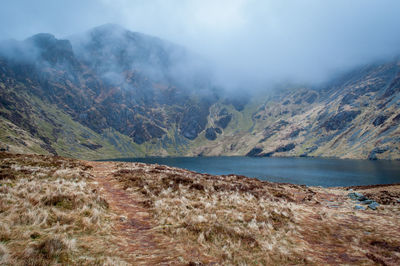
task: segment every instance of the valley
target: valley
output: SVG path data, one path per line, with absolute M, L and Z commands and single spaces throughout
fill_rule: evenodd
M 70 40 L 60 40 L 49 34 L 38 34 L 23 41 L 3 41 L 0 46 L 0 148 L 5 151 L 24 153 L 54 154 L 83 159 L 100 159 L 124 157 L 165 156 L 243 156 L 324 157 L 362 159 L 378 159 L 395 160 L 400 159 L 399 96 L 400 64 L 397 59 L 381 62 L 374 62 L 338 76 L 329 82 L 317 86 L 284 85 L 265 88 L 264 92 L 234 93 L 215 84 L 212 73 L 205 62 L 182 47 L 157 38 L 129 31 L 112 24 L 106 24 L 84 33 L 71 36 Z
M 0 265 L 12 266 L 73 265 L 191 265 L 400 265 L 400 35 L 396 34 L 400 25 L 400 1 L 337 0 L 333 1 L 211 0 L 150 0 L 146 1 L 106 0 L 76 1 L 72 0 L 2 1 L 0 12 Z

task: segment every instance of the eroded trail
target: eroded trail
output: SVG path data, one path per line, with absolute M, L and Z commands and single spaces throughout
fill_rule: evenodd
M 115 233 L 118 238 L 118 245 L 123 253 L 128 256 L 130 262 L 134 264 L 151 265 L 182 265 L 188 260 L 186 252 L 180 251 L 176 248 L 177 244 L 172 239 L 168 239 L 155 231 L 156 224 L 152 218 L 148 210 L 141 205 L 142 196 L 131 192 L 127 192 L 118 181 L 113 178 L 112 174 L 114 165 L 106 162 L 87 162 L 93 167 L 92 171 L 104 197 L 110 205 L 111 210 L 119 215 L 115 228 Z
M 213 176 L 161 165 L 115 162 L 88 162 L 53 156 L 0 154 L 0 238 L 7 240 L 0 243 L 0 264 L 11 265 L 48 265 L 59 264 L 84 265 L 207 265 L 211 264 L 226 265 L 336 265 L 340 264 L 375 265 L 400 265 L 400 185 L 356 187 L 350 194 L 348 188 L 327 188 L 265 182 L 259 180 L 236 175 Z M 354 198 L 356 191 L 363 200 Z M 379 204 L 371 209 L 372 200 Z

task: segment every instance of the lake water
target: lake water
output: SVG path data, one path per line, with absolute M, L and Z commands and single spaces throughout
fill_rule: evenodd
M 193 171 L 215 175 L 230 174 L 244 175 L 250 177 L 254 177 L 264 180 L 275 182 L 281 182 L 299 184 L 303 184 L 311 186 L 325 186 L 323 187 L 363 185 L 400 183 L 400 161 L 380 161 L 358 160 L 325 159 L 317 158 L 262 158 L 240 157 L 170 157 L 168 158 L 135 158 L 113 159 L 113 161 L 141 162 L 146 163 L 154 163 L 187 169 Z

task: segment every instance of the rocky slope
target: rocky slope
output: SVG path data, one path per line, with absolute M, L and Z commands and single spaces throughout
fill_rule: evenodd
M 71 37 L 74 42 L 74 47 L 69 40 L 59 40 L 49 34 L 38 34 L 22 42 L 3 42 L 1 47 L 2 55 L 0 59 L 0 79 L 1 93 L 0 113 L 3 120 L 2 141 L 9 146 L 25 147 L 29 150 L 74 156 L 102 156 L 99 154 L 141 156 L 151 153 L 153 149 L 159 152 L 166 146 L 176 148 L 197 137 L 204 128 L 210 106 L 216 99 L 207 81 L 207 72 L 187 58 L 196 58 L 188 54 L 183 48 L 152 37 L 127 31 L 115 25 L 103 25 L 84 34 Z M 19 131 L 28 137 L 22 139 L 17 137 Z M 186 78 L 178 78 L 180 73 Z
M 195 150 L 194 154 L 199 153 L 211 155 L 218 155 L 222 154 L 235 155 L 247 154 L 249 156 L 313 156 L 370 159 L 400 159 L 400 70 L 400 61 L 396 60 L 391 62 L 367 66 L 334 80 L 327 85 L 316 88 L 306 88 L 302 87 L 281 90 L 274 93 L 261 103 L 252 103 L 258 108 L 249 112 L 246 118 L 251 122 L 245 130 L 234 130 L 234 124 L 231 133 L 217 139 L 214 144 L 204 145 Z
M 400 159 L 399 109 L 400 69 L 398 60 L 366 66 L 335 79 L 328 85 L 313 88 L 294 86 L 283 86 L 279 89 L 266 88 L 265 95 L 231 95 L 213 84 L 211 72 L 206 63 L 180 46 L 149 36 L 128 31 L 116 25 L 103 25 L 85 33 L 72 36 L 67 40 L 60 40 L 49 34 L 38 34 L 21 42 L 9 41 L 0 43 L 0 149 L 19 152 L 49 153 L 82 158 L 100 158 L 181 155 L 195 156 L 202 155 L 297 156 L 318 156 L 348 158 Z

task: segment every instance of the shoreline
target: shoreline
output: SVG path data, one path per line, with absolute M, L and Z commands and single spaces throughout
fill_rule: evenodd
M 396 184 L 364 187 L 357 189 L 357 196 L 364 195 L 366 200 L 376 202 L 371 207 L 351 198 L 346 187 L 336 188 L 310 187 L 302 185 L 275 183 L 237 175 L 214 176 L 162 165 L 138 163 L 85 161 L 54 156 L 36 155 L 20 155 L 0 153 L 0 237 L 7 240 L 0 243 L 0 261 L 4 256 L 6 264 L 20 264 L 27 261 L 38 264 L 89 264 L 95 260 L 100 264 L 186 264 L 218 264 L 250 264 L 256 262 L 272 265 L 293 264 L 359 264 L 370 265 L 378 263 L 397 266 L 400 262 L 400 186 Z

